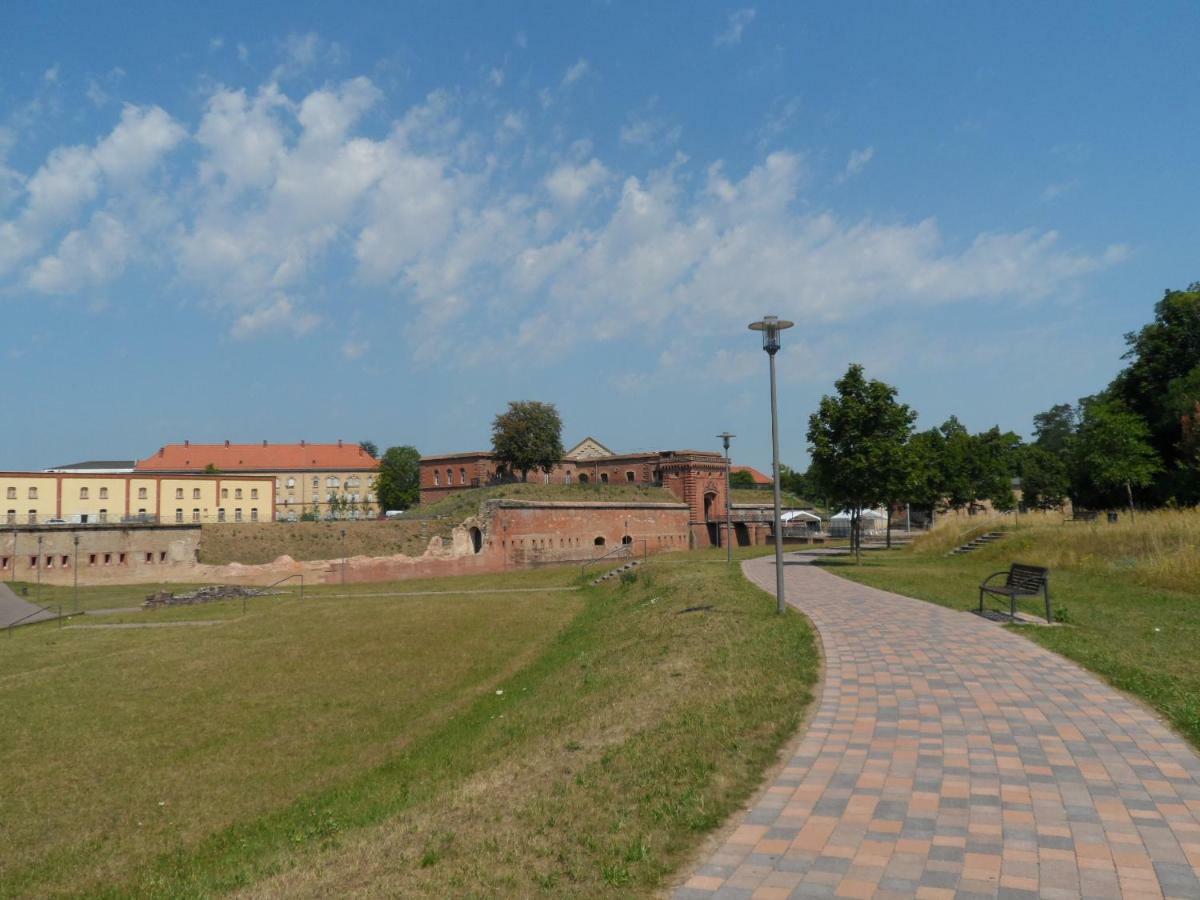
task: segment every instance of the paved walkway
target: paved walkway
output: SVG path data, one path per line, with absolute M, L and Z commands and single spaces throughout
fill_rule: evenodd
M 1146 709 L 1059 656 L 978 617 L 858 585 L 807 564 L 802 555 L 785 556 L 787 599 L 814 620 L 827 657 L 822 697 L 794 755 L 715 852 L 675 893 L 676 898 L 892 897 L 897 898 L 1005 898 L 1146 897 L 1200 898 L 1200 757 Z M 743 564 L 749 578 L 773 593 L 775 560 L 771 556 Z
M 30 624 L 36 622 L 57 619 L 57 611 L 53 609 L 45 609 L 20 597 L 10 589 L 8 585 L 0 583 L 0 629 L 15 623 Z

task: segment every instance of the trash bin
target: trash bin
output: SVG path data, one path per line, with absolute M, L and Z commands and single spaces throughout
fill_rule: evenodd
M 1110 523 L 1117 523 L 1119 518 L 1118 513 L 1110 510 L 1107 514 L 1107 521 Z

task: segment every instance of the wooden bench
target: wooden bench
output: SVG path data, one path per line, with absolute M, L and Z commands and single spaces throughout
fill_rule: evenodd
M 1079 510 L 1074 512 L 1072 516 L 1065 521 L 1069 522 L 1095 522 L 1098 518 L 1098 512 L 1090 510 Z
M 1052 623 L 1051 603 L 1048 590 L 1049 572 L 1048 568 L 1013 563 L 1008 570 L 997 572 L 987 577 L 980 585 L 980 601 L 979 612 L 983 612 L 986 595 L 1007 597 L 1010 602 L 1010 614 L 1015 620 L 1016 614 L 1016 602 L 1018 597 L 1035 596 L 1040 592 L 1044 596 L 1047 622 Z M 1000 576 L 1006 576 L 1003 585 L 990 583 Z

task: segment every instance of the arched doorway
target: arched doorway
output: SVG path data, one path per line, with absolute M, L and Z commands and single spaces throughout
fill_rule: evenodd
M 713 492 L 704 493 L 704 517 L 705 521 L 713 521 L 716 510 L 717 493 Z
M 605 546 L 605 538 L 602 536 L 597 536 L 594 540 L 594 546 L 601 548 Z
M 474 554 L 480 553 L 482 548 L 482 535 L 481 530 L 477 527 L 470 527 L 469 532 Z
M 584 473 L 579 473 L 578 479 L 580 484 L 584 484 L 588 483 L 589 479 L 588 475 Z

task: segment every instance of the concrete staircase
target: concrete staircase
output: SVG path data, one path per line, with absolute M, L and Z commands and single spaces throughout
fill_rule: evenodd
M 947 555 L 949 556 L 967 554 L 973 552 L 981 547 L 1006 537 L 1006 532 L 1000 531 L 993 531 L 984 533 L 961 545 L 950 551 Z
M 630 560 L 622 565 L 603 574 L 594 579 L 589 583 L 592 585 L 598 585 L 607 581 L 613 578 L 618 578 L 623 573 L 635 568 L 641 564 L 641 560 Z

